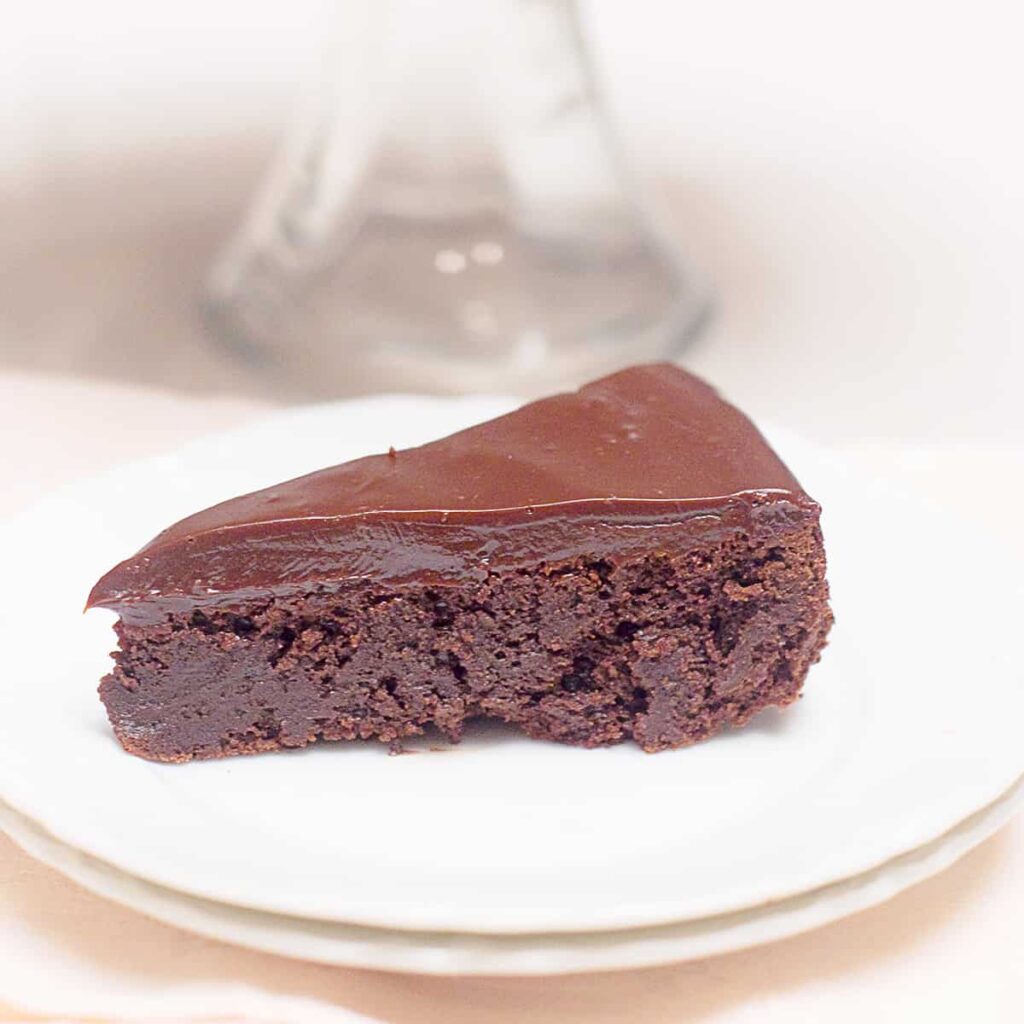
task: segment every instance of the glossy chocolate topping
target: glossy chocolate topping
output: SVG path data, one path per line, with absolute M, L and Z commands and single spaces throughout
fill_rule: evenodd
M 650 547 L 670 528 L 676 546 L 683 532 L 695 542 L 726 530 L 767 531 L 817 515 L 817 508 L 749 420 L 700 380 L 669 364 L 632 367 L 568 393 L 531 403 L 514 412 L 420 447 L 356 460 L 221 503 L 175 524 L 101 579 L 90 594 L 89 605 L 109 606 L 138 621 L 189 603 L 209 603 L 293 586 L 363 578 L 438 583 L 485 574 L 492 570 L 642 545 Z

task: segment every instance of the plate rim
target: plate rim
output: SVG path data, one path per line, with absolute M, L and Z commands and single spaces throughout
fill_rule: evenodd
M 27 854 L 93 894 L 180 930 L 251 951 L 333 966 L 439 976 L 547 976 L 637 969 L 696 960 L 752 948 L 800 935 L 871 908 L 944 871 L 1009 823 L 1024 807 L 1024 773 L 1005 792 L 934 840 L 856 875 L 778 901 L 725 914 L 642 927 L 582 932 L 488 934 L 415 931 L 310 919 L 224 904 L 173 890 L 137 876 L 62 842 L 0 798 L 0 828 Z M 268 929 L 282 938 L 271 942 L 265 937 Z

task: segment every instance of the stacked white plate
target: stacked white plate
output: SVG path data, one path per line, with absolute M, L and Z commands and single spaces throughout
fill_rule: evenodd
M 6 526 L 1 544 L 5 585 L 0 614 L 5 670 L 0 695 L 0 823 L 24 848 L 95 891 L 182 927 L 247 946 L 330 963 L 448 973 L 548 973 L 633 966 L 704 956 L 794 934 L 879 902 L 950 863 L 1004 823 L 1024 799 L 1024 750 L 1018 731 L 1024 704 L 1021 670 L 1006 641 L 1018 628 L 1022 574 L 965 524 L 884 476 L 860 476 L 829 453 L 776 430 L 773 443 L 822 506 L 837 622 L 828 651 L 810 677 L 803 702 L 697 747 L 651 756 L 629 746 L 587 751 L 527 740 L 494 725 L 475 728 L 457 748 L 430 737 L 396 758 L 378 744 L 332 744 L 300 752 L 173 766 L 128 757 L 113 740 L 94 690 L 112 643 L 108 614 L 80 612 L 91 582 L 171 521 L 219 499 L 388 446 L 412 445 L 506 410 L 507 400 L 387 397 L 295 411 L 65 489 Z

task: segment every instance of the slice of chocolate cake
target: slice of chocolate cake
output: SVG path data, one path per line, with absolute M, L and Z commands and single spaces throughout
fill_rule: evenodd
M 818 509 L 749 421 L 700 380 L 668 364 L 632 368 L 416 449 L 363 458 L 214 506 L 171 527 L 96 583 L 88 603 L 118 611 L 116 664 L 99 688 L 115 732 L 126 750 L 150 759 L 176 761 L 303 746 L 314 741 L 373 737 L 394 743 L 433 724 L 455 739 L 468 719 L 483 716 L 511 722 L 531 736 L 591 747 L 633 739 L 648 752 L 678 747 L 747 721 L 759 708 L 793 702 L 831 627 Z

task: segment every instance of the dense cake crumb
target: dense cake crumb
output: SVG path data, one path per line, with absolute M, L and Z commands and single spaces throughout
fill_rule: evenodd
M 651 752 L 700 741 L 727 725 L 741 725 L 763 707 L 793 702 L 831 624 L 819 533 L 810 526 L 779 543 L 754 545 L 739 538 L 676 556 L 663 551 L 628 560 L 578 560 L 488 577 L 471 586 L 382 588 L 365 582 L 261 601 L 238 609 L 198 608 L 151 626 L 117 626 L 121 649 L 100 689 L 119 739 L 129 751 L 151 759 L 178 761 L 301 746 L 317 740 L 378 739 L 391 745 L 433 724 L 456 741 L 466 721 L 479 716 L 505 720 L 533 737 L 592 747 L 632 740 Z

